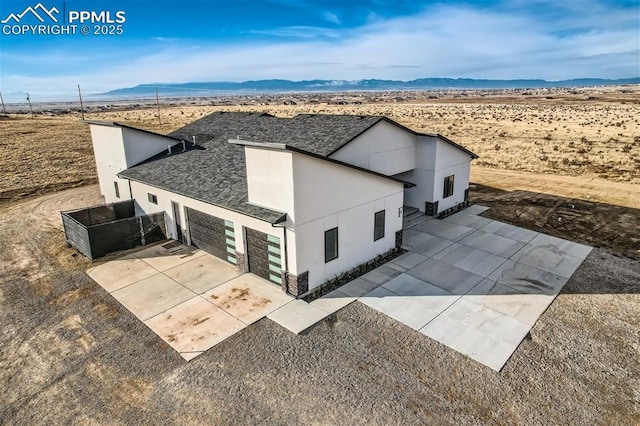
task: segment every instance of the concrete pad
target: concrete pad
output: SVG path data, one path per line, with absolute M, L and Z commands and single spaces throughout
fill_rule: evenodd
M 469 272 L 434 259 L 428 259 L 406 273 L 407 274 L 445 290 L 453 295 L 464 295 L 482 280 L 484 277 Z
M 461 353 L 491 368 L 496 371 L 499 371 L 509 358 L 517 347 L 506 343 L 491 337 L 481 332 L 443 315 L 440 315 L 420 330 L 420 332 Z
M 570 278 L 580 265 L 582 260 L 570 256 L 551 245 L 546 245 L 536 246 L 528 244 L 512 256 L 511 260 L 568 278 Z
M 585 259 L 591 251 L 592 247 L 582 244 L 562 239 L 544 234 L 540 234 L 530 241 L 529 245 L 546 247 L 553 251 L 581 260 Z
M 378 287 L 379 287 L 379 284 L 364 280 L 361 276 L 340 287 L 338 290 L 342 293 L 348 296 L 355 297 L 359 297 L 363 296 Z
M 478 215 L 490 209 L 489 207 L 476 204 L 474 204 L 464 209 L 458 213 L 457 214 Z
M 378 287 L 357 300 L 364 304 L 384 313 L 393 311 L 397 307 L 400 302 L 401 296 L 398 295 L 390 291 L 383 287 Z
M 409 250 L 413 250 L 413 248 L 421 244 L 426 242 L 430 239 L 430 235 L 424 232 L 419 231 L 414 228 L 406 230 L 403 231 L 403 239 L 402 248 Z
M 157 334 L 173 348 L 186 358 L 191 359 L 247 326 L 237 319 L 210 303 L 202 297 L 193 297 L 185 302 L 147 320 L 145 324 Z
M 118 259 L 112 260 L 87 270 L 87 274 L 107 291 L 112 292 L 119 289 L 159 273 L 159 271 L 140 260 L 132 256 L 127 256 Z
M 180 265 L 172 268 L 165 271 L 165 274 L 196 293 L 201 294 L 221 284 L 239 276 L 243 274 L 236 267 L 213 256 L 208 255 L 198 257 Z
M 513 318 L 532 327 L 553 301 L 556 295 L 532 294 L 524 294 L 508 286 L 503 285 L 487 279 L 483 281 L 475 287 L 464 297 L 468 300 Z
M 334 313 L 358 299 L 355 297 L 348 296 L 338 290 L 335 290 L 309 303 L 314 307 L 322 310 L 330 314 Z
M 202 352 L 187 352 L 179 353 L 182 357 L 184 359 L 187 361 L 189 361 L 204 353 L 204 351 L 200 351 Z
M 385 289 L 386 288 L 380 287 L 363 297 L 359 299 L 360 302 L 416 330 L 420 329 L 439 315 L 439 312 L 434 311 L 410 298 L 402 297 Z
M 427 257 L 417 253 L 413 252 L 408 252 L 396 258 L 391 260 L 387 265 L 389 267 L 394 268 L 394 265 L 401 267 L 401 271 L 403 272 L 416 266 L 422 262 L 427 259 Z
M 431 311 L 439 313 L 446 309 L 457 300 L 459 299 L 460 295 L 454 295 L 438 287 L 406 274 L 402 274 L 387 283 L 383 287 L 383 288 L 397 295 L 406 297 L 420 304 Z
M 360 278 L 373 284 L 379 286 L 387 282 L 401 273 L 385 265 L 383 265 L 361 276 Z
M 427 240 L 419 244 L 412 249 L 412 252 L 420 254 L 427 257 L 431 257 L 437 254 L 454 243 L 453 241 L 428 234 L 424 234 L 429 237 Z
M 479 230 L 460 240 L 460 244 L 461 244 L 488 252 L 504 258 L 509 258 L 519 250 L 524 247 L 525 243 L 490 233 Z
M 497 221 L 492 221 L 480 229 L 484 232 L 490 233 L 513 240 L 526 243 L 530 242 L 533 239 L 540 234 L 536 232 Z
M 204 256 L 206 253 L 192 246 L 186 246 L 181 244 L 167 249 L 163 246 L 170 246 L 171 243 L 167 244 L 161 245 L 156 245 L 134 253 L 134 256 L 142 260 L 146 263 L 160 271 L 165 271 L 201 256 Z
M 246 324 L 251 324 L 255 322 L 294 299 L 286 294 L 278 287 L 252 274 L 244 274 L 203 294 L 204 298 Z
M 528 294 L 557 295 L 568 280 L 568 278 L 520 263 L 513 262 L 512 260 L 508 260 L 488 277 L 491 280 L 503 285 L 510 287 L 520 294 Z
M 517 346 L 530 330 L 530 326 L 506 315 L 482 305 L 473 302 L 466 297 L 462 297 L 448 308 L 443 314 L 448 317 L 462 323 L 487 335 L 511 345 Z
M 432 258 L 480 276 L 486 277 L 494 271 L 508 259 L 500 257 L 481 250 L 456 243 L 437 254 Z
M 487 218 L 470 214 L 465 213 L 462 211 L 446 218 L 443 220 L 450 222 L 460 225 L 462 225 L 476 229 L 479 229 L 493 221 Z
M 158 274 L 113 292 L 112 295 L 138 318 L 144 321 L 156 315 L 182 303 L 191 298 L 195 297 L 196 294 L 163 274 Z
M 299 334 L 318 322 L 330 315 L 324 311 L 301 300 L 293 300 L 268 315 L 266 317 L 296 334 Z
M 457 241 L 461 239 L 475 231 L 475 229 L 467 226 L 460 225 L 442 220 L 431 220 L 418 225 L 413 229 L 453 241 Z
M 424 304 L 419 303 L 412 298 L 404 298 L 404 297 L 397 301 L 397 307 L 392 311 L 386 314 L 392 318 L 408 326 L 417 331 L 421 329 L 439 315 L 440 313 L 427 308 Z

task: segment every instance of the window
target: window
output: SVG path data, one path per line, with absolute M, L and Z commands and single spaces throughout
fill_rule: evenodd
M 157 205 L 158 203 L 157 196 L 154 194 L 148 193 L 148 199 L 150 203 L 155 204 Z
M 117 181 L 114 181 L 114 186 L 115 194 L 116 198 L 120 198 L 120 195 L 118 183 Z
M 452 175 L 445 178 L 444 181 L 443 198 L 446 198 L 453 195 L 454 191 L 454 175 Z
M 338 257 L 338 228 L 335 228 L 325 231 L 325 263 L 335 259 Z
M 374 218 L 374 241 L 384 238 L 385 234 L 385 210 L 381 210 L 383 211 L 376 212 Z

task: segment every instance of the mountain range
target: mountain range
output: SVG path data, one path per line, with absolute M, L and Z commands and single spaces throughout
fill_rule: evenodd
M 294 92 L 369 91 L 424 90 L 471 89 L 523 89 L 569 87 L 618 85 L 625 84 L 640 84 L 640 77 L 622 79 L 609 79 L 589 78 L 554 81 L 536 79 L 494 80 L 462 78 L 424 78 L 408 81 L 372 79 L 354 80 L 309 80 L 295 81 L 278 79 L 243 81 L 245 82 L 208 82 L 143 84 L 133 87 L 118 89 L 96 95 L 97 96 L 154 96 L 156 88 L 164 96 L 200 96 L 227 93 L 259 93 Z

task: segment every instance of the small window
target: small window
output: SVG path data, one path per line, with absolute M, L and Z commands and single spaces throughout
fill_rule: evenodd
M 155 204 L 157 205 L 158 203 L 157 196 L 154 194 L 148 193 L 148 199 L 150 203 Z
M 115 194 L 116 198 L 120 198 L 119 186 L 117 181 L 114 181 L 114 186 Z
M 335 228 L 325 231 L 325 263 L 335 259 L 338 257 L 338 228 Z
M 454 191 L 454 175 L 452 175 L 445 178 L 444 181 L 443 198 L 446 198 L 453 195 Z
M 376 212 L 374 218 L 374 241 L 384 238 L 385 234 L 385 210 L 381 210 L 383 211 Z

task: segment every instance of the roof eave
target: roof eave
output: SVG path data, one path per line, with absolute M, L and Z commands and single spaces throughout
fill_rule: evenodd
M 380 177 L 402 183 L 406 188 L 410 188 L 416 186 L 415 184 L 392 176 L 390 176 L 354 165 L 317 154 L 288 145 L 279 143 L 265 143 L 235 139 L 229 139 L 229 143 L 233 144 L 253 147 L 261 149 L 286 151 L 293 152 L 305 155 L 335 164 L 343 166 Z

